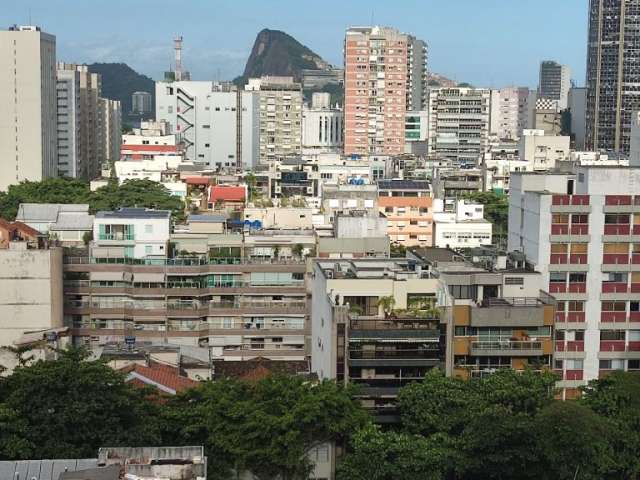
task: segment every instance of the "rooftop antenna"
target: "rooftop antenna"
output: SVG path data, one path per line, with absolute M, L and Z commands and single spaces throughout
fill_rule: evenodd
M 174 40 L 175 64 L 175 81 L 182 81 L 182 67 L 181 56 L 183 37 L 178 35 Z

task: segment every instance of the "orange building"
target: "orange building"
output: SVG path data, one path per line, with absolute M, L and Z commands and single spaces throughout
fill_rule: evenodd
M 432 246 L 433 220 L 433 200 L 430 195 L 429 183 L 425 181 L 405 180 L 395 179 L 391 180 L 379 180 L 378 185 L 379 196 L 378 201 L 379 212 L 386 216 L 388 223 L 387 232 L 392 243 L 396 243 L 407 247 L 422 246 Z

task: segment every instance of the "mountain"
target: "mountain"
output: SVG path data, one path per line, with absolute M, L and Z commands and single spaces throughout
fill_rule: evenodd
M 284 32 L 277 30 L 264 29 L 258 33 L 251 52 L 246 64 L 243 75 L 233 81 L 240 86 L 246 83 L 246 79 L 265 75 L 292 76 L 297 80 L 301 81 L 301 70 L 306 69 L 327 69 L 331 66 L 318 55 L 291 36 Z
M 155 109 L 155 82 L 150 78 L 144 75 L 139 74 L 127 65 L 123 63 L 95 63 L 88 65 L 89 72 L 101 74 L 102 79 L 102 97 L 121 101 L 123 122 L 127 123 L 133 121 L 140 120 L 139 116 L 131 115 L 132 105 L 132 94 L 137 91 L 143 91 L 151 93 L 152 97 L 152 116 Z

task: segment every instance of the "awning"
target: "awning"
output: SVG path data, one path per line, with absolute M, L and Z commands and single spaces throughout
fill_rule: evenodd
M 125 272 L 121 271 L 115 272 L 90 272 L 90 281 L 125 281 L 124 274 Z
M 133 283 L 164 283 L 165 277 L 163 273 L 139 273 L 135 272 L 133 278 Z

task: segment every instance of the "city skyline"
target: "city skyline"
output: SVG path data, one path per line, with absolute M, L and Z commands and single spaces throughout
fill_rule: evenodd
M 359 0 L 343 4 L 330 0 L 324 9 L 313 13 L 313 22 L 307 21 L 308 11 L 299 9 L 291 0 L 278 0 L 267 5 L 252 0 L 241 4 L 190 1 L 184 17 L 171 15 L 171 3 L 164 1 L 127 3 L 117 0 L 97 9 L 95 2 L 85 5 L 66 0 L 30 1 L 4 5 L 0 18 L 3 29 L 12 24 L 36 24 L 57 37 L 59 60 L 78 63 L 122 62 L 157 81 L 172 62 L 172 37 L 177 34 L 185 36 L 184 63 L 197 80 L 229 80 L 241 74 L 257 33 L 263 28 L 283 30 L 330 62 L 342 66 L 343 34 L 349 26 L 374 24 L 394 27 L 426 41 L 429 46 L 429 70 L 459 81 L 485 87 L 516 85 L 537 86 L 539 61 L 550 59 L 571 66 L 573 80 L 584 85 L 588 6 L 577 0 L 560 3 L 543 0 L 524 15 L 520 4 L 496 0 L 484 1 L 481 10 L 471 0 L 459 0 L 453 5 L 443 0 L 407 1 L 392 7 L 386 2 L 364 2 Z M 450 34 L 452 25 L 466 34 L 452 38 Z M 231 20 L 237 26 L 233 29 L 226 28 Z

